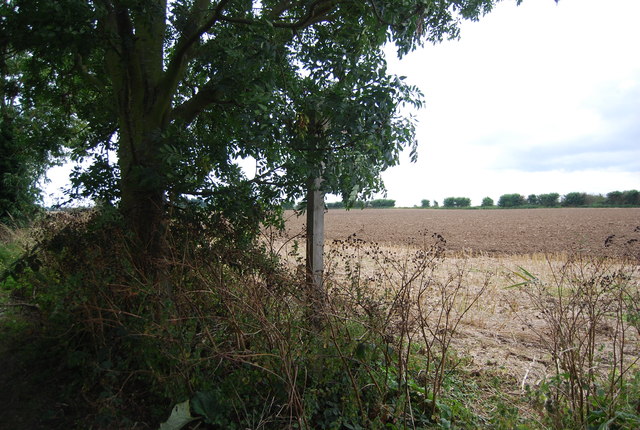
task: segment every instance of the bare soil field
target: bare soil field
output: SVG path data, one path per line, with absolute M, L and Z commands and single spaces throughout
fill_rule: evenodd
M 379 243 L 383 245 L 418 245 L 435 233 L 442 235 L 446 241 L 446 250 L 497 255 L 512 254 L 560 253 L 578 251 L 594 255 L 615 255 L 623 253 L 629 240 L 640 239 L 640 208 L 558 208 L 550 209 L 473 210 L 423 209 L 401 209 L 329 210 L 325 216 L 325 235 L 327 240 L 342 240 L 353 234 L 366 241 Z M 306 217 L 296 217 L 291 211 L 288 215 L 287 226 L 290 233 L 300 232 L 303 228 Z

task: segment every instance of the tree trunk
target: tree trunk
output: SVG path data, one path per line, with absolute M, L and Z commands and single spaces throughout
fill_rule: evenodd
M 150 189 L 139 182 L 135 182 L 123 175 L 121 186 L 122 197 L 120 209 L 132 239 L 132 253 L 136 267 L 140 273 L 149 281 L 154 283 L 158 280 L 155 273 L 165 258 L 167 249 L 164 191 L 160 189 Z
M 119 163 L 121 170 L 121 196 L 120 209 L 130 236 L 132 262 L 145 284 L 157 287 L 161 293 L 171 295 L 168 279 L 168 267 L 166 259 L 168 255 L 166 208 L 165 195 L 166 191 L 165 168 L 159 154 L 159 143 L 151 137 L 159 134 L 158 128 L 149 131 L 148 127 L 153 121 L 143 119 L 137 125 L 146 130 L 141 133 L 131 133 L 122 129 L 119 151 Z
M 105 55 L 105 65 L 112 87 L 118 122 L 119 143 L 118 150 L 121 196 L 120 209 L 130 236 L 132 262 L 145 284 L 161 287 L 159 292 L 169 293 L 166 263 L 167 252 L 165 195 L 167 169 L 161 155 L 162 135 L 168 124 L 168 114 L 171 104 L 171 97 L 162 81 L 164 76 L 163 43 L 165 35 L 166 7 L 164 0 L 154 0 L 145 14 L 129 10 L 126 4 L 115 2 L 100 22 L 111 41 Z

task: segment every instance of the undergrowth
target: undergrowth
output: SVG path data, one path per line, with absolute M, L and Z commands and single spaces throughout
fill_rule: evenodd
M 423 235 L 413 251 L 397 255 L 352 237 L 333 244 L 327 254 L 326 301 L 320 310 L 307 304 L 304 274 L 290 270 L 272 241 L 248 241 L 223 221 L 214 222 L 203 214 L 185 213 L 170 223 L 165 271 L 170 292 L 153 287 L 134 266 L 129 241 L 116 212 L 105 210 L 48 216 L 35 225 L 24 240 L 4 239 L 0 247 L 3 276 L 0 359 L 11 364 L 6 381 L 11 403 L 3 404 L 6 421 L 14 428 L 124 428 L 299 429 L 510 428 L 537 428 L 539 421 L 519 414 L 519 400 L 500 392 L 505 380 L 498 374 L 488 376 L 471 375 L 465 366 L 467 358 L 456 353 L 452 346 L 460 324 L 492 281 L 489 275 L 480 283 L 469 283 L 469 269 L 463 262 L 442 274 L 446 243 L 440 235 Z M 57 389 L 28 390 L 30 386 L 49 386 Z

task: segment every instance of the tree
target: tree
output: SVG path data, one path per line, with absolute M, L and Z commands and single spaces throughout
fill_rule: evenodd
M 623 192 L 619 191 L 613 191 L 606 194 L 605 203 L 609 205 L 640 205 L 640 192 L 637 190 L 628 190 Z
M 300 151 L 311 151 L 301 136 L 317 110 L 319 100 L 334 102 L 326 93 L 321 79 L 328 78 L 337 104 L 347 89 L 348 72 L 375 57 L 380 67 L 363 67 L 376 73 L 370 87 L 389 80 L 381 56 L 381 47 L 387 40 L 394 41 L 403 55 L 420 43 L 458 36 L 458 18 L 476 19 L 491 9 L 494 0 L 446 0 L 435 5 L 418 0 L 400 4 L 386 0 L 366 2 L 322 0 L 310 1 L 265 0 L 259 3 L 234 0 L 150 0 L 146 1 L 18 0 L 3 4 L 3 28 L 13 51 L 25 53 L 23 100 L 28 101 L 40 93 L 53 106 L 61 107 L 87 130 L 81 142 L 73 147 L 76 157 L 93 156 L 93 166 L 73 177 L 82 193 L 116 203 L 131 232 L 140 268 L 152 279 L 165 249 L 165 232 L 169 204 L 178 204 L 184 196 L 198 195 L 225 219 L 256 222 L 285 194 L 292 198 L 301 195 L 305 185 L 287 180 L 310 175 L 307 163 L 300 163 Z M 397 163 L 400 148 L 413 140 L 407 127 L 398 130 L 389 118 L 365 124 L 381 126 L 377 140 L 368 129 L 356 152 L 345 139 L 320 151 L 327 155 L 341 149 L 352 157 L 337 165 L 341 171 L 322 171 L 327 184 L 338 184 L 343 195 L 356 196 L 380 188 L 379 172 L 383 167 Z M 248 181 L 233 160 L 250 156 L 258 160 L 256 177 Z M 387 92 L 389 105 L 408 99 L 383 84 L 378 90 Z M 328 137 L 344 132 L 358 134 L 363 124 L 355 122 L 348 128 L 336 126 Z M 365 161 L 383 155 L 370 174 L 364 171 Z M 381 142 L 391 142 L 399 133 L 405 137 L 399 145 L 381 146 Z M 373 97 L 366 110 L 375 117 L 378 97 Z M 233 197 L 247 202 L 242 208 L 226 203 Z M 117 152 L 117 165 L 107 154 Z M 321 124 L 326 118 L 320 114 L 314 124 Z
M 8 38 L 5 27 L 0 26 L 0 86 L 2 93 L 0 100 L 0 222 L 24 222 L 38 210 L 38 203 L 41 199 L 41 193 L 38 187 L 38 182 L 44 175 L 56 156 L 60 155 L 61 148 L 65 141 L 70 140 L 75 131 L 72 126 L 73 122 L 65 119 L 58 107 L 50 105 L 34 95 L 32 104 L 21 96 L 23 89 L 20 69 L 27 59 L 25 56 L 12 52 L 7 43 Z M 4 15 L 6 4 L 3 4 L 0 8 Z
M 493 199 L 489 197 L 484 197 L 481 203 L 481 207 L 490 207 L 494 206 L 494 201 Z
M 628 205 L 640 205 L 640 192 L 637 190 L 627 190 L 622 193 L 622 198 L 623 204 Z
M 559 197 L 560 197 L 558 193 L 550 193 L 546 194 L 542 194 L 538 196 L 538 200 L 540 205 L 546 207 L 553 207 L 558 206 L 559 202 Z
M 395 207 L 395 200 L 389 199 L 375 199 L 368 202 L 367 205 L 371 207 L 372 208 L 391 208 Z
M 500 196 L 498 202 L 498 206 L 506 208 L 509 207 L 513 207 L 522 206 L 525 202 L 525 198 L 521 195 L 516 193 L 514 194 L 507 194 Z
M 623 204 L 623 193 L 619 191 L 613 191 L 606 194 L 606 203 L 610 205 L 619 205 Z
M 586 193 L 576 192 L 572 192 L 563 196 L 562 205 L 566 207 L 577 207 L 585 205 L 587 196 Z
M 422 199 L 424 200 L 421 200 L 421 207 L 424 208 L 429 208 L 430 206 L 430 200 L 426 199 Z
M 530 194 L 527 198 L 527 204 L 531 205 L 535 205 L 534 206 L 539 204 L 539 197 L 534 194 Z
M 462 197 L 446 197 L 443 202 L 443 206 L 447 208 L 462 207 L 468 207 L 472 204 L 470 198 Z

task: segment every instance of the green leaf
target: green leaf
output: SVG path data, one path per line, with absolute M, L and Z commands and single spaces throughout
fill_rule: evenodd
M 194 413 L 203 417 L 206 423 L 211 424 L 218 424 L 222 425 L 225 423 L 223 410 L 226 406 L 222 404 L 219 391 L 215 390 L 214 391 L 198 392 L 192 397 L 192 406 Z
M 174 406 L 173 410 L 168 420 L 160 425 L 160 430 L 179 430 L 189 423 L 200 418 L 196 417 L 193 417 L 190 412 L 190 402 L 191 401 L 187 400 Z
M 531 283 L 537 280 L 537 277 L 529 272 L 527 270 L 520 266 L 518 266 L 518 267 L 522 273 L 513 271 L 512 273 L 516 276 L 522 279 L 523 279 L 524 282 L 522 282 L 505 287 L 506 289 L 510 289 L 519 287 L 530 284 Z

